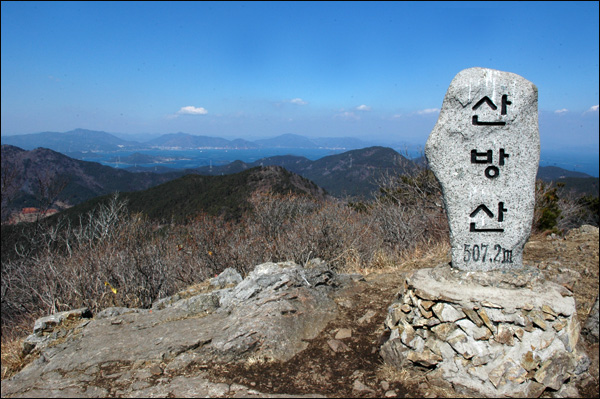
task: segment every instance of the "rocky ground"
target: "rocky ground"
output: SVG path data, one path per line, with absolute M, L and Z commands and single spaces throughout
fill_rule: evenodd
M 339 293 L 336 300 L 342 311 L 317 338 L 311 341 L 308 349 L 295 356 L 290 362 L 239 366 L 234 369 L 218 367 L 211 370 L 211 376 L 218 381 L 232 381 L 254 387 L 261 392 L 310 394 L 315 392 L 330 397 L 465 397 L 465 392 L 456 392 L 451 385 L 438 380 L 429 380 L 425 369 L 406 370 L 398 372 L 382 364 L 377 350 L 382 341 L 384 313 L 382 304 L 389 305 L 395 297 L 406 271 L 424 267 L 431 267 L 432 263 L 450 260 L 425 258 L 415 260 L 403 266 L 402 272 L 369 273 L 363 280 Z M 553 235 L 535 237 L 526 245 L 525 262 L 543 269 L 548 278 L 563 284 L 574 291 L 580 321 L 585 321 L 597 297 L 599 284 L 598 229 L 581 229 L 570 232 L 564 239 Z M 598 343 L 591 343 L 586 339 L 581 339 L 591 361 L 590 374 L 594 378 L 581 381 L 578 387 L 581 397 L 598 397 Z M 336 340 L 336 335 L 347 330 L 352 330 L 351 337 Z M 343 345 L 339 350 L 335 341 L 341 341 Z M 543 393 L 547 397 L 551 397 L 552 393 Z
M 395 269 L 360 275 L 337 277 L 320 269 L 306 274 L 297 271 L 279 274 L 267 268 L 264 274 L 255 276 L 256 290 L 249 282 L 227 281 L 217 288 L 228 290 L 220 307 L 214 293 L 202 287 L 195 292 L 173 297 L 156 305 L 153 310 L 129 312 L 121 310 L 70 324 L 44 349 L 40 350 L 32 364 L 14 377 L 2 382 L 2 396 L 50 397 L 75 396 L 99 397 L 106 396 L 168 397 L 173 396 L 252 397 L 315 396 L 332 397 L 464 397 L 465 393 L 442 381 L 429 379 L 427 370 L 417 368 L 398 371 L 382 363 L 378 349 L 385 339 L 383 323 L 389 306 L 397 296 L 406 272 L 418 268 L 433 267 L 450 259 L 441 257 L 414 259 Z M 550 235 L 532 238 L 525 248 L 525 262 L 544 271 L 547 277 L 572 290 L 576 299 L 579 319 L 583 325 L 598 295 L 599 282 L 598 229 L 585 227 L 570 232 L 563 238 Z M 591 360 L 589 375 L 575 383 L 579 396 L 598 397 L 598 342 L 582 334 L 581 344 Z M 233 318 L 251 321 L 253 312 L 277 318 L 250 322 L 232 322 Z M 286 336 L 287 327 L 300 332 L 293 340 Z M 279 328 L 267 328 L 268 320 L 274 321 Z M 559 396 L 557 392 L 544 392 L 543 397 Z

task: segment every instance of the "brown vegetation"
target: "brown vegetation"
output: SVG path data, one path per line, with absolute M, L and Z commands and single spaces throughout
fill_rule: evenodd
M 52 227 L 39 228 L 29 235 L 27 244 L 17 248 L 18 259 L 2 260 L 2 379 L 10 368 L 15 371 L 22 360 L 17 353 L 18 340 L 28 333 L 34 319 L 45 314 L 87 306 L 94 312 L 110 306 L 148 307 L 156 300 L 203 281 L 231 266 L 245 276 L 256 265 L 269 261 L 293 261 L 302 265 L 314 258 L 322 258 L 338 271 L 362 271 L 386 268 L 391 265 L 406 264 L 407 260 L 441 247 L 447 249 L 448 229 L 439 186 L 430 171 L 423 169 L 410 176 L 391 176 L 380 182 L 380 194 L 374 201 L 348 204 L 339 201 L 319 200 L 293 194 L 281 195 L 257 191 L 251 198 L 252 209 L 239 222 L 203 214 L 185 225 L 159 225 L 140 214 L 131 214 L 116 194 L 107 205 L 102 205 L 75 223 L 64 221 Z M 540 206 L 566 207 L 571 205 L 567 200 L 562 204 L 550 194 L 548 186 L 538 185 L 539 204 L 534 223 L 537 227 L 544 214 Z M 565 226 L 582 221 L 565 220 L 571 213 L 580 217 L 580 213 L 565 211 L 554 218 Z

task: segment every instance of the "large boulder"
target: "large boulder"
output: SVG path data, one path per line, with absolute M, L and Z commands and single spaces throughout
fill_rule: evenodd
M 458 73 L 452 81 L 444 98 L 438 121 L 426 143 L 425 153 L 432 170 L 441 185 L 449 222 L 453 267 L 463 270 L 478 271 L 519 268 L 523 265 L 522 258 L 523 248 L 530 234 L 535 202 L 535 182 L 540 156 L 540 140 L 538 126 L 538 91 L 535 85 L 516 74 L 484 68 L 469 68 Z

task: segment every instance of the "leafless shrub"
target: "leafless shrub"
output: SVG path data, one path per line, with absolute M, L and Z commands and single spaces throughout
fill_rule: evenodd
M 259 233 L 270 239 L 276 239 L 282 232 L 282 227 L 299 219 L 303 218 L 317 210 L 320 205 L 316 200 L 303 196 L 295 195 L 290 193 L 286 195 L 278 195 L 270 193 L 262 193 L 257 191 L 252 196 L 249 202 L 253 205 L 253 212 L 251 220 L 259 229 Z
M 272 261 L 290 260 L 302 264 L 313 258 L 319 257 L 329 262 L 332 267 L 345 268 L 350 261 L 357 265 L 368 262 L 376 245 L 367 245 L 367 236 L 372 233 L 370 226 L 372 222 L 368 215 L 362 215 L 342 202 L 320 201 L 297 195 L 277 195 L 270 194 L 252 198 L 254 211 L 249 220 L 248 228 L 251 236 L 257 238 L 257 244 L 262 245 L 263 253 Z
M 379 233 L 384 239 L 388 243 L 399 251 L 410 249 L 428 242 L 445 239 L 448 235 L 448 225 L 439 184 L 432 172 L 425 166 L 414 169 L 413 173 L 402 175 L 386 175 L 379 182 L 380 192 L 374 201 L 371 210 L 377 222 Z
M 581 226 L 587 222 L 583 211 L 583 206 L 571 195 L 559 198 L 557 206 L 560 212 L 560 216 L 557 222 L 557 227 L 560 231 L 564 231 Z
M 317 256 L 339 270 L 354 270 L 387 266 L 418 247 L 438 240 L 447 233 L 447 226 L 436 181 L 427 170 L 408 178 L 390 177 L 382 187 L 380 196 L 360 209 L 339 201 L 318 200 L 299 195 L 255 194 L 250 201 L 254 208 L 239 222 L 230 222 L 221 217 L 202 215 L 186 225 L 156 225 L 140 215 L 129 214 L 125 203 L 117 195 L 73 224 L 65 220 L 51 227 L 41 227 L 19 251 L 20 258 L 2 264 L 2 327 L 8 326 L 24 315 L 38 315 L 85 306 L 95 311 L 110 306 L 149 307 L 153 301 L 211 277 L 228 267 L 233 267 L 245 275 L 262 262 L 290 260 L 303 265 Z
M 0 185 L 1 183 L 1 210 L 0 221 L 3 223 L 10 217 L 10 211 L 9 204 L 17 194 L 19 187 L 19 174 L 17 169 L 11 164 L 2 159 L 1 164 Z
M 538 180 L 535 189 L 535 204 L 532 231 L 535 233 L 540 233 L 546 231 L 550 231 L 558 233 L 587 224 L 597 224 L 597 217 L 591 205 L 585 203 L 586 197 L 577 196 L 574 192 L 568 192 L 563 189 L 564 185 L 561 183 L 548 183 Z M 596 201 L 597 207 L 597 198 L 589 197 L 588 200 Z
M 127 214 L 124 203 L 115 196 L 108 204 L 100 207 L 80 221 L 79 225 L 73 226 L 69 223 L 39 230 L 29 243 L 37 246 L 35 251 L 19 248 L 20 258 L 2 264 L 2 326 L 24 315 L 50 313 L 83 306 L 87 306 L 95 310 L 111 305 L 132 306 L 149 306 L 152 302 L 172 290 L 173 273 L 169 260 L 169 251 L 161 237 L 153 233 L 152 225 L 141 216 Z
M 175 244 L 177 259 L 176 275 L 177 279 L 187 285 L 199 282 L 213 276 L 228 267 L 243 268 L 238 265 L 238 261 L 230 250 L 233 242 L 240 242 L 235 233 L 237 229 L 233 223 L 225 221 L 222 217 L 216 217 L 205 215 L 200 215 L 189 225 L 177 227 L 176 233 L 170 235 L 170 239 Z
M 593 201 L 598 205 L 598 197 L 587 196 L 587 197 L 575 194 L 573 191 L 569 192 L 561 190 L 559 195 L 560 195 L 557 206 L 560 212 L 560 216 L 557 225 L 558 229 L 563 232 L 573 228 L 577 228 L 585 224 L 598 226 L 598 217 L 597 210 L 595 213 L 592 205 L 586 202 Z M 598 209 L 596 204 L 596 210 Z

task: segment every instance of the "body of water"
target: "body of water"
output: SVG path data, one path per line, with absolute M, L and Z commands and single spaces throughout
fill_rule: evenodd
M 589 149 L 592 151 L 586 151 L 582 150 L 578 151 L 574 150 L 541 150 L 540 166 L 554 166 L 573 171 L 586 173 L 594 177 L 599 177 L 599 154 L 597 149 Z
M 289 155 L 302 156 L 314 160 L 330 155 L 338 154 L 347 151 L 342 149 L 338 150 L 329 149 L 269 148 L 267 149 L 227 149 L 179 150 L 148 150 L 113 152 L 104 153 L 98 152 L 77 156 L 78 159 L 96 162 L 117 168 L 126 168 L 134 166 L 151 168 L 159 165 L 175 169 L 189 169 L 211 165 L 215 166 L 228 164 L 237 160 L 251 163 L 263 158 L 281 155 Z M 142 163 L 132 164 L 125 162 L 126 158 L 136 153 L 156 157 L 167 158 L 157 163 Z
M 213 166 L 224 165 L 239 160 L 247 163 L 251 163 L 263 158 L 281 155 L 289 155 L 302 156 L 314 160 L 327 156 L 345 152 L 348 150 L 285 148 L 269 148 L 265 149 L 243 149 L 235 150 L 215 149 L 193 150 L 147 150 L 101 153 L 97 152 L 77 156 L 78 159 L 97 162 L 117 168 L 128 168 L 134 166 L 151 168 L 157 166 L 161 166 L 176 169 L 191 169 L 212 164 Z M 586 173 L 595 177 L 599 177 L 599 159 L 598 152 L 591 151 L 559 150 L 542 150 L 540 160 L 540 166 L 556 166 L 568 170 Z M 125 162 L 126 158 L 135 153 L 157 157 L 167 158 L 161 162 L 144 164 L 140 163 L 132 164 Z M 419 157 L 423 153 L 415 149 L 414 153 L 403 151 L 404 155 Z

